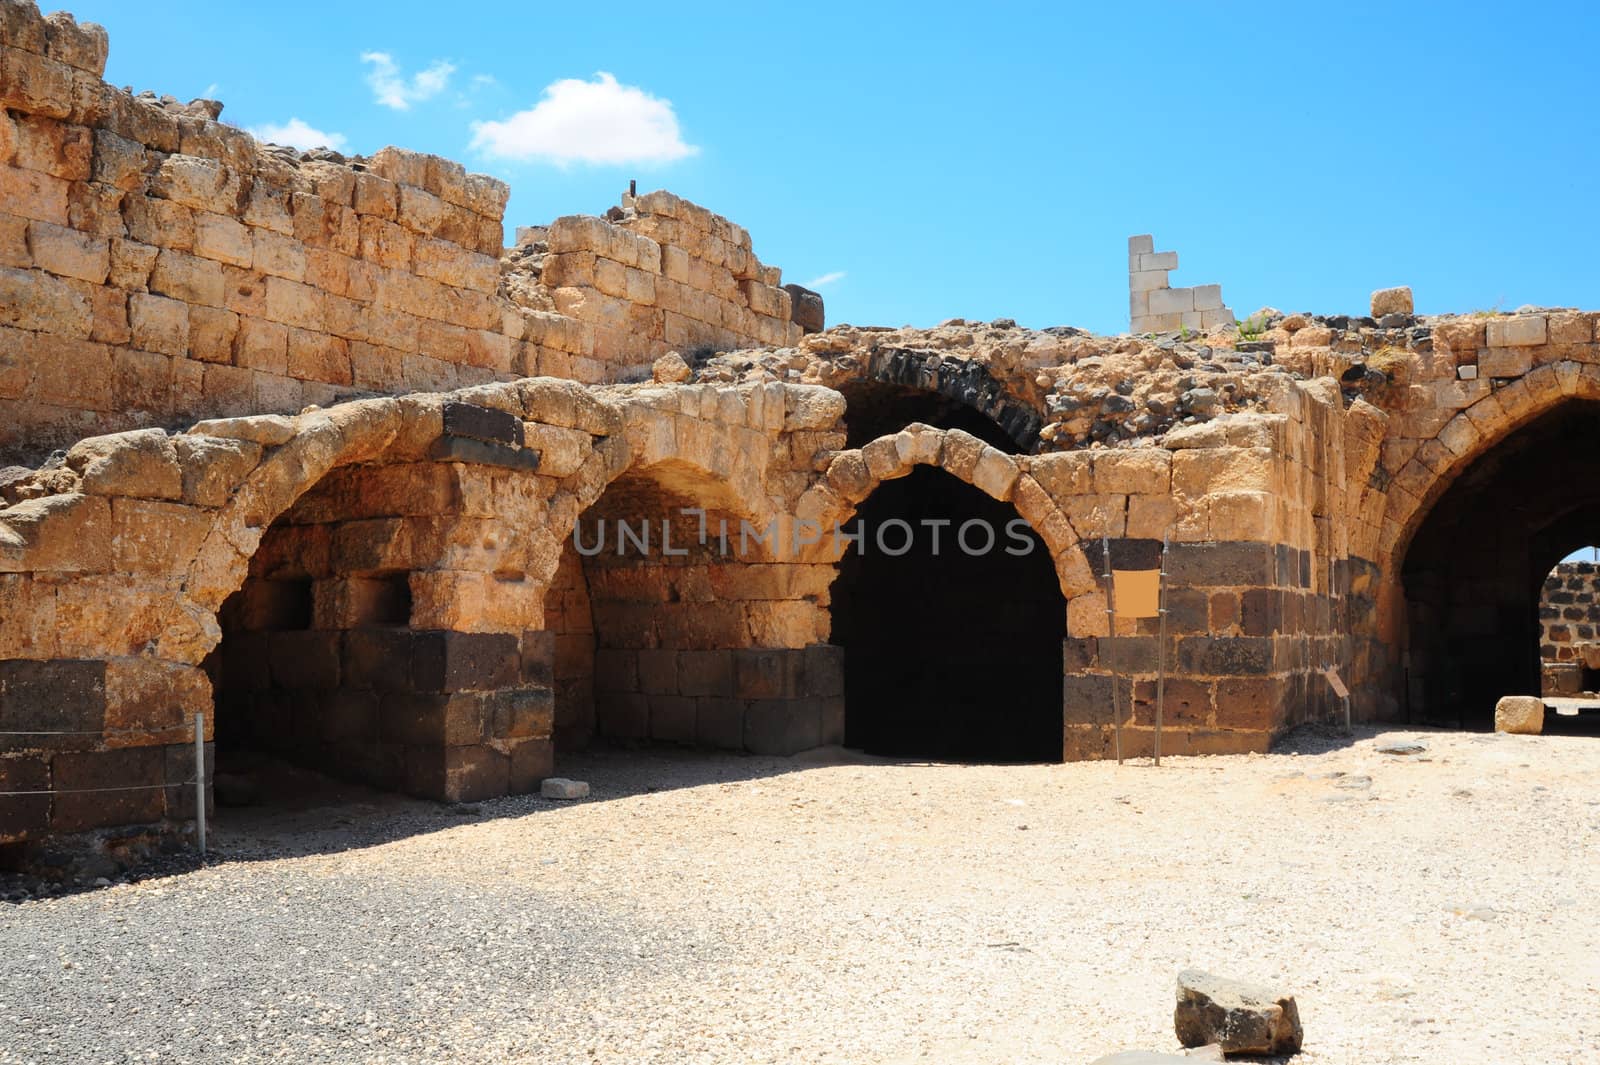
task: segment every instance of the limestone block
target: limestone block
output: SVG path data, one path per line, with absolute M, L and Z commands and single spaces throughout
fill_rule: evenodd
M 846 404 L 843 396 L 832 389 L 810 385 L 778 386 L 783 389 L 782 428 L 787 431 L 832 428 L 844 416 Z
M 85 338 L 89 335 L 92 318 L 92 308 L 89 301 L 65 283 L 42 272 L 0 268 L 0 324 L 64 337 Z
M 152 292 L 189 303 L 221 308 L 225 302 L 225 289 L 220 263 L 178 251 L 163 249 L 159 253 L 149 280 L 149 286 Z
M 163 429 L 145 429 L 87 439 L 73 446 L 67 453 L 67 466 L 82 476 L 83 490 L 91 494 L 177 500 L 182 494 L 182 475 L 174 445 Z
M 1009 499 L 1020 472 L 1017 462 L 1010 456 L 995 448 L 986 446 L 972 472 L 972 484 L 997 500 L 1004 501 Z
M 862 448 L 860 454 L 870 477 L 875 480 L 891 479 L 904 476 L 910 469 L 901 461 L 896 439 L 892 437 L 884 437 L 870 442 Z
M 1035 479 L 1058 504 L 1064 498 L 1093 491 L 1094 480 L 1091 454 L 1087 452 L 1058 452 L 1045 455 L 1033 456 L 1027 459 L 1028 469 Z
M 1170 315 L 1180 315 L 1184 312 L 1195 310 L 1193 289 L 1181 288 L 1183 289 L 1158 289 L 1151 291 L 1149 304 L 1151 315 L 1158 317 Z
M 27 113 L 66 119 L 71 113 L 73 100 L 73 68 L 59 61 L 13 47 L 6 47 L 0 54 L 0 106 Z
M 0 571 L 15 572 L 20 569 L 67 572 L 107 572 L 111 563 L 110 541 L 111 520 L 109 503 L 104 498 L 75 494 L 60 494 L 22 502 L 0 511 Z
M 92 237 L 69 228 L 35 220 L 29 223 L 27 229 L 27 247 L 34 263 L 41 268 L 59 276 L 78 279 L 98 285 L 106 281 L 110 268 L 110 253 L 108 240 Z
M 189 434 L 174 436 L 173 442 L 182 472 L 182 498 L 187 502 L 203 507 L 219 507 L 227 501 L 234 489 L 259 462 L 263 450 L 261 445 L 249 440 L 231 439 Z
M 1524 347 L 1491 347 L 1480 355 L 1477 367 L 1479 374 L 1486 378 L 1503 377 L 1518 377 L 1528 372 L 1532 367 L 1532 353 Z M 1493 335 L 1493 323 L 1491 323 L 1491 335 Z M 1541 326 L 1544 319 L 1539 319 Z
M 227 215 L 238 213 L 241 197 L 241 185 L 239 176 L 217 161 L 179 154 L 167 156 L 152 176 L 149 187 L 151 194 L 191 208 Z
M 108 52 L 108 35 L 104 27 L 92 22 L 78 22 L 69 12 L 57 11 L 44 17 L 45 40 L 44 55 L 97 78 L 103 75 Z
M 1498 700 L 1495 711 L 1495 731 L 1504 733 L 1534 735 L 1542 733 L 1546 709 L 1543 699 L 1533 696 L 1506 696 Z
M 1093 491 L 1100 493 L 1137 494 L 1165 494 L 1170 490 L 1172 457 L 1170 452 L 1153 447 L 1099 452 L 1093 458 Z
M 1273 466 L 1274 452 L 1269 448 L 1259 447 L 1249 448 L 1213 447 L 1180 450 L 1173 453 L 1172 462 L 1173 488 L 1192 499 L 1212 492 L 1233 491 L 1273 492 L 1278 489 Z
M 1514 317 L 1498 317 L 1489 319 L 1486 325 L 1486 342 L 1491 348 L 1506 346 L 1532 346 L 1547 343 L 1547 321 L 1544 315 L 1522 315 Z
M 1414 313 L 1414 307 L 1412 291 L 1407 285 L 1377 290 L 1371 294 L 1370 313 L 1373 318 L 1380 318 L 1389 314 L 1410 315 Z
M 524 427 L 525 446 L 537 450 L 540 454 L 539 473 L 554 477 L 565 477 L 577 471 L 592 452 L 592 439 L 587 433 L 574 429 L 528 422 Z
M 144 350 L 175 356 L 187 355 L 189 339 L 189 320 L 188 307 L 180 301 L 156 295 L 136 293 L 129 299 L 129 316 L 133 342 L 135 346 Z

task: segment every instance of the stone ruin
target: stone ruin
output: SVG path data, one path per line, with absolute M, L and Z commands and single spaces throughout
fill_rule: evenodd
M 1515 313 L 1415 316 L 1408 291 L 1384 292 L 1373 316 L 1263 311 L 1248 338 L 1201 288 L 1176 319 L 1120 336 L 954 319 L 930 329 L 824 326 L 822 301 L 756 258 L 748 232 L 665 191 L 627 196 L 602 217 L 562 217 L 502 247 L 506 187 L 459 164 L 390 147 L 367 158 L 262 145 L 200 100 L 190 106 L 115 89 L 104 82 L 105 31 L 20 0 L 0 0 L 0 844 L 68 834 L 141 833 L 194 815 L 192 723 L 200 715 L 208 752 L 249 748 L 412 795 L 463 801 L 537 789 L 567 754 L 599 739 L 785 754 L 840 742 L 896 756 L 1060 760 L 1149 754 L 1159 649 L 1167 664 L 1163 751 L 1219 755 L 1267 749 L 1278 735 L 1341 710 L 1327 672 L 1344 680 L 1355 718 L 1487 725 L 1497 698 L 1540 683 L 1535 601 L 1550 566 L 1591 537 L 1600 491 L 1572 444 L 1600 428 L 1600 346 L 1594 312 L 1526 307 Z M 818 532 L 943 521 L 1004 529 L 1013 551 L 898 551 Z M 1107 620 L 1103 543 L 1119 570 L 1154 565 L 1169 538 L 1166 646 L 1155 618 Z
M 1569 697 L 1600 692 L 1600 563 L 1576 561 L 1559 563 L 1543 582 L 1538 605 L 1540 627 L 1541 695 Z

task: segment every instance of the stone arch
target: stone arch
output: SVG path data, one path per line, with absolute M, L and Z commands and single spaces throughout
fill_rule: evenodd
M 1600 435 L 1600 376 L 1577 364 L 1548 364 L 1489 394 L 1457 416 L 1413 457 L 1412 490 L 1391 485 L 1391 534 L 1395 537 L 1387 568 L 1393 579 L 1390 608 L 1410 666 L 1401 692 L 1410 717 L 1438 724 L 1487 727 L 1496 698 L 1508 694 L 1538 694 L 1537 614 L 1539 587 L 1556 560 L 1600 534 L 1600 488 L 1580 443 Z
M 832 641 L 843 648 L 846 683 L 846 742 L 877 754 L 985 760 L 1060 760 L 1063 749 L 1061 642 L 1066 636 L 1067 593 L 1082 593 L 1087 567 L 1068 522 L 1019 461 L 965 432 L 916 425 L 833 457 L 825 479 L 802 499 L 800 517 L 824 529 L 815 553 L 838 566 L 831 598 Z M 869 525 L 921 516 L 956 521 L 936 551 L 919 527 L 908 551 L 877 550 L 870 526 L 863 544 L 852 549 L 830 530 L 849 525 L 860 514 Z M 1019 557 L 1001 550 L 1009 543 L 1004 524 L 1018 516 L 1027 520 L 1043 550 Z M 974 555 L 955 546 L 961 523 L 975 519 L 987 522 L 997 541 Z M 921 652 L 938 647 L 937 662 Z
M 1393 562 L 1403 559 L 1415 533 L 1435 502 L 1466 469 L 1515 431 L 1572 399 L 1600 399 L 1600 366 L 1565 360 L 1542 365 L 1500 388 L 1488 391 L 1448 420 L 1434 436 L 1422 442 L 1390 480 L 1379 547 L 1384 558 Z
M 981 417 L 947 419 L 947 427 L 962 428 L 1011 453 L 1029 453 L 1036 450 L 1043 420 L 1034 405 L 1009 393 L 1004 384 L 990 373 L 985 364 L 939 352 L 880 346 L 829 383 L 847 399 L 846 421 L 852 446 L 858 446 L 914 422 L 939 422 L 941 413 L 967 411 Z

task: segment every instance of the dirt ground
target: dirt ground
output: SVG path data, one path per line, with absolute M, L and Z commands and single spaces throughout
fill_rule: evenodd
M 1296 995 L 1307 1038 L 1300 1063 L 1591 1063 L 1600 1059 L 1600 935 L 1591 898 L 1600 879 L 1600 737 L 1366 731 L 1352 741 L 1301 735 L 1274 755 L 1045 766 L 955 766 L 615 751 L 564 763 L 563 772 L 592 782 L 593 798 L 570 804 L 520 797 L 463 809 L 372 797 L 295 811 L 222 811 L 214 835 L 223 858 L 205 870 L 0 908 L 0 1060 L 1079 1063 L 1122 1049 L 1173 1050 L 1174 975 L 1190 965 L 1282 987 Z M 1391 756 L 1378 746 L 1420 741 L 1423 753 Z

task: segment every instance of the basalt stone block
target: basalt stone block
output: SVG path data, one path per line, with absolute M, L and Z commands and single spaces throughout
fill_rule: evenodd
M 404 789 L 407 793 L 427 798 L 450 801 L 474 801 L 508 794 L 510 757 L 484 745 L 470 746 L 441 748 L 429 746 L 409 747 L 406 752 Z
M 844 692 L 844 648 L 827 644 L 817 644 L 806 647 L 803 651 L 801 692 L 808 696 L 828 698 L 842 696 Z
M 557 640 L 555 632 L 546 630 L 524 630 L 520 645 L 521 678 L 524 685 L 540 687 L 551 687 L 554 683 Z
M 1162 545 L 1160 540 L 1148 538 L 1114 538 L 1109 541 L 1112 570 L 1147 570 L 1160 568 Z M 1081 547 L 1093 573 L 1098 577 L 1105 572 L 1104 555 L 1104 541 L 1096 536 L 1082 541 Z
M 650 738 L 659 742 L 689 744 L 694 743 L 696 722 L 696 699 L 680 695 L 654 694 L 649 696 L 650 714 L 649 722 Z
M 732 652 L 725 650 L 709 650 L 705 651 L 684 651 L 679 653 L 678 666 L 678 683 L 680 692 L 685 696 L 700 697 L 731 697 L 734 691 L 734 669 Z
M 412 632 L 402 629 L 353 629 L 343 633 L 343 685 L 348 688 L 382 691 L 405 691 L 410 689 L 412 681 Z
M 412 663 L 412 682 L 416 690 L 429 692 L 497 689 L 515 686 L 521 669 L 519 642 L 515 635 L 494 633 L 462 633 L 450 631 L 415 632 Z
M 1272 731 L 1286 723 L 1288 706 L 1303 701 L 1291 698 L 1291 682 L 1279 677 L 1232 677 L 1221 677 L 1215 684 L 1216 725 L 1227 729 Z M 1326 688 L 1326 683 L 1317 676 L 1318 688 Z
M 597 692 L 595 699 L 597 731 L 607 738 L 626 741 L 644 740 L 648 735 L 649 715 L 648 696 L 635 692 Z
M 461 402 L 446 402 L 443 407 L 443 432 L 448 436 L 468 438 L 489 443 L 507 444 L 520 448 L 524 442 L 524 425 L 518 417 L 504 411 Z
M 1063 718 L 1070 723 L 1097 723 L 1109 721 L 1111 713 L 1112 677 L 1107 674 L 1071 674 L 1063 677 Z
M 190 820 L 195 817 L 196 775 L 197 769 L 194 744 L 190 743 L 165 745 L 162 749 L 164 758 L 165 793 L 165 816 L 173 820 Z M 206 803 L 208 816 L 214 814 L 215 804 L 214 791 L 210 784 L 215 779 L 215 743 L 209 741 L 203 745 L 206 787 Z
M 1063 640 L 1063 674 L 1079 673 L 1097 664 L 1098 644 L 1098 637 L 1082 637 Z
M 822 332 L 825 327 L 825 309 L 823 297 L 818 293 L 796 284 L 787 284 L 782 287 L 791 295 L 791 320 L 807 334 Z
M 379 734 L 383 740 L 409 745 L 460 746 L 481 743 L 488 738 L 493 695 L 474 693 L 437 694 L 429 693 L 393 693 L 383 696 L 379 717 Z
M 103 661 L 64 660 L 0 660 L 0 731 L 79 731 L 98 732 L 104 725 L 106 702 L 105 678 L 106 666 Z M 69 737 L 5 737 L 10 746 L 47 746 L 73 739 Z
M 530 738 L 516 741 L 510 745 L 508 776 L 508 790 L 510 794 L 526 794 L 538 792 L 541 782 L 554 774 L 554 744 L 550 739 Z
M 379 694 L 368 691 L 336 691 L 322 694 L 317 701 L 317 735 L 324 744 L 351 745 L 369 743 L 379 738 Z
M 1121 674 L 1155 672 L 1158 667 L 1159 638 L 1146 636 L 1121 636 L 1117 637 L 1101 637 L 1098 642 L 1101 667 Z
M 1274 643 L 1272 639 L 1260 637 L 1212 637 L 1197 636 L 1181 638 L 1178 642 L 1179 669 L 1184 672 L 1205 675 L 1250 675 L 1270 673 L 1274 666 Z
M 756 754 L 771 755 L 789 755 L 820 746 L 822 733 L 821 700 L 805 698 L 801 699 L 755 699 L 750 702 L 746 714 L 744 744 L 746 749 Z
M 489 708 L 489 736 L 498 739 L 550 738 L 554 728 L 556 700 L 554 690 L 547 688 L 525 688 L 516 690 L 495 692 L 485 698 Z
M 340 686 L 342 640 L 340 631 L 276 631 L 270 638 L 270 662 L 273 685 L 283 689 L 332 690 Z
M 846 719 L 846 702 L 842 695 L 837 697 L 820 698 L 821 720 L 821 745 L 828 746 L 842 745 L 845 739 Z
M 449 461 L 493 466 L 526 471 L 537 470 L 540 460 L 540 452 L 532 448 L 514 447 L 508 444 L 492 443 L 465 437 L 443 436 L 436 440 L 429 450 L 430 457 L 439 461 Z
M 1166 594 L 1167 618 L 1167 628 L 1170 635 L 1204 633 L 1208 631 L 1209 596 L 1201 589 L 1181 587 L 1169 587 Z
M 98 827 L 153 822 L 161 819 L 165 810 L 165 748 L 156 746 L 93 752 L 56 753 L 51 760 L 51 787 L 55 792 L 50 821 L 52 832 L 76 832 Z M 104 788 L 131 789 L 116 791 L 83 791 Z
M 744 724 L 746 704 L 743 700 L 721 697 L 696 698 L 695 743 L 700 746 L 724 750 L 742 750 L 744 746 Z
M 773 699 L 792 698 L 799 694 L 802 657 L 798 651 L 778 649 L 742 649 L 734 651 L 735 696 L 746 699 Z
M 15 842 L 40 834 L 49 828 L 50 796 L 46 794 L 0 796 L 0 842 Z M 50 788 L 49 767 L 43 755 L 14 755 L 0 757 L 0 791 L 43 792 Z
M 1172 544 L 1170 549 L 1167 567 L 1169 578 L 1175 585 L 1202 587 L 1235 586 L 1273 586 L 1276 575 L 1276 556 L 1272 545 L 1252 542 L 1200 542 Z
M 1244 591 L 1241 595 L 1240 623 L 1245 636 L 1269 636 L 1279 630 L 1282 621 L 1284 593 L 1270 589 L 1255 588 Z

